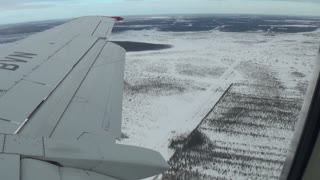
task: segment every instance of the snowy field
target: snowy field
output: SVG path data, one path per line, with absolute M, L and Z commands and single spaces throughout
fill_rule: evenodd
M 252 18 L 252 24 L 242 24 L 238 22 L 251 22 L 245 17 L 240 18 L 231 16 L 191 18 L 186 18 L 182 16 L 172 18 L 167 16 L 159 18 L 138 18 L 118 23 L 110 40 L 115 41 L 140 42 L 158 44 L 160 51 L 150 47 L 145 47 L 148 51 L 139 50 L 127 52 L 126 59 L 122 130 L 124 137 L 119 143 L 145 147 L 159 151 L 171 165 L 171 170 L 153 179 L 277 179 L 281 170 L 307 86 L 320 42 L 320 29 L 316 30 L 320 25 L 320 19 L 293 18 L 289 19 L 270 17 Z M 16 34 L 10 34 L 0 28 L 0 42 L 9 42 L 21 38 Z M 27 32 L 19 32 L 22 38 L 33 33 Z M 39 31 L 36 27 L 34 31 Z
M 319 46 L 320 31 L 311 32 L 289 33 L 243 32 L 223 32 L 216 30 L 197 32 L 165 32 L 154 30 L 127 31 L 114 34 L 111 39 L 118 41 L 134 41 L 172 45 L 172 48 L 159 51 L 127 52 L 125 79 L 126 86 L 124 95 L 123 112 L 123 132 L 129 137 L 119 142 L 125 144 L 136 145 L 157 150 L 168 160 L 172 168 L 165 174 L 164 179 L 277 179 L 280 174 L 283 163 L 299 112 L 307 85 Z M 189 135 L 198 125 L 210 110 L 213 110 L 197 129 L 205 139 L 203 143 L 196 136 L 195 141 L 200 142 L 192 147 L 188 147 L 193 137 Z M 218 102 L 225 91 L 226 93 L 220 102 Z

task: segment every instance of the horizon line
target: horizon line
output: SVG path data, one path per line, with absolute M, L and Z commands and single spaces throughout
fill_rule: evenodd
M 196 13 L 184 14 L 178 13 L 176 14 L 146 14 L 126 15 L 118 15 L 116 16 L 127 17 L 138 17 L 157 16 L 193 16 L 197 15 L 201 16 L 216 15 L 223 15 L 228 16 L 226 15 L 239 16 L 268 16 L 287 17 L 301 17 L 316 18 L 320 18 L 320 16 L 318 15 L 303 15 L 283 14 L 257 14 L 237 13 Z M 86 15 L 83 16 L 82 16 L 66 18 L 50 19 L 30 21 L 24 21 L 11 23 L 7 23 L 3 24 L 0 22 L 0 25 L 13 25 L 18 24 L 33 23 L 47 21 L 66 21 L 77 18 L 81 17 L 85 17 Z M 88 16 L 106 16 L 104 15 L 87 15 Z

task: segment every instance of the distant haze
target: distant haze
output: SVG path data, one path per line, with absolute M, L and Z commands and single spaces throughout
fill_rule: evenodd
M 0 0 L 0 24 L 4 24 L 22 22 L 53 19 L 63 19 L 89 15 L 104 15 L 108 16 L 113 15 L 130 15 L 183 14 L 261 14 L 284 15 L 320 16 L 320 0 L 53 0 L 9 0 Z

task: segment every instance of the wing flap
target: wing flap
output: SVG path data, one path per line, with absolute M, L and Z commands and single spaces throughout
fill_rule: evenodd
M 20 157 L 19 155 L 5 154 L 0 154 L 0 169 L 1 179 L 10 180 L 20 180 Z
M 19 134 L 36 137 L 40 137 L 42 136 L 46 137 L 50 137 L 52 133 L 56 127 L 66 109 L 67 108 L 83 80 L 86 76 L 91 67 L 99 55 L 105 44 L 106 41 L 100 40 L 72 70 L 69 74 L 60 84 L 55 90 L 37 110 L 37 112 L 32 116 L 27 124 L 20 130 Z
M 73 98 L 70 104 L 63 115 L 52 136 L 54 138 L 64 138 L 68 137 L 72 139 L 76 139 L 84 133 L 91 133 L 96 134 L 107 133 L 118 139 L 122 138 L 121 137 L 122 100 L 123 88 L 124 64 L 125 53 L 124 49 L 112 43 L 107 43 L 107 44 L 101 53 L 94 66 L 86 78 Z
M 52 164 L 37 160 L 31 159 L 21 159 L 20 163 L 21 165 L 21 169 L 20 173 L 21 179 L 18 180 L 38 180 L 42 179 L 51 180 L 62 180 L 61 177 L 61 173 L 59 167 L 56 166 Z
M 24 124 L 29 117 L 37 108 L 51 93 L 62 79 L 65 77 L 75 64 L 81 60 L 95 43 L 97 40 L 93 38 L 79 38 L 72 43 L 71 43 L 66 47 L 34 70 L 26 77 L 21 80 L 2 96 L 0 100 L 0 118 L 19 123 Z
M 85 59 L 80 63 L 96 59 L 92 67 L 90 67 L 90 63 L 82 64 L 77 65 L 75 68 L 66 78 L 30 119 L 28 123 L 23 127 L 19 133 L 24 135 L 38 137 L 40 136 L 64 139 L 66 138 L 73 139 L 77 139 L 85 133 L 100 134 L 109 134 L 111 137 L 120 139 L 121 135 L 122 98 L 123 86 L 124 66 L 125 50 L 122 48 L 112 43 L 102 44 L 98 42 L 97 47 L 90 51 Z M 86 73 L 82 70 L 87 68 Z
M 33 159 L 29 159 L 28 158 L 24 159 L 21 159 L 21 169 L 20 173 L 21 179 L 18 180 L 39 180 L 43 179 L 50 180 L 60 180 L 64 179 L 69 180 L 118 180 L 114 178 L 113 178 L 103 175 L 91 171 L 71 168 L 61 167 L 42 161 Z

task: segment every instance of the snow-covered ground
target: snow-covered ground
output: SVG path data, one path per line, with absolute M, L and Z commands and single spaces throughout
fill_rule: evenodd
M 238 33 L 214 31 L 200 32 L 161 32 L 154 30 L 146 30 L 142 31 L 129 31 L 113 34 L 110 40 L 121 41 L 134 41 L 174 45 L 171 49 L 156 51 L 128 52 L 126 58 L 125 83 L 126 83 L 123 106 L 123 121 L 122 130 L 128 137 L 119 143 L 134 145 L 153 149 L 159 151 L 168 161 L 175 151 L 169 148 L 171 140 L 179 136 L 188 134 L 195 129 L 204 117 L 217 102 L 228 87 L 233 83 L 276 86 L 283 86 L 281 96 L 287 98 L 294 97 L 302 100 L 308 81 L 311 76 L 316 54 L 320 43 L 320 31 L 304 33 L 293 33 L 289 34 L 283 33 L 269 35 L 261 32 L 249 33 Z M 292 134 L 292 130 L 282 132 L 287 134 L 286 147 Z M 250 92 L 250 88 L 244 86 L 240 92 Z M 219 138 L 213 131 L 211 137 L 223 140 L 223 136 Z M 230 174 L 225 174 L 227 179 L 235 177 Z M 260 144 L 268 144 L 267 139 Z M 250 129 L 250 131 L 258 131 L 258 129 Z
M 141 146 L 150 148 L 160 151 L 166 159 L 170 158 L 173 152 L 168 149 L 169 139 L 178 135 L 192 131 L 220 97 L 226 88 L 234 81 L 242 79 L 242 77 L 233 70 L 238 61 L 236 61 L 238 55 L 242 54 L 241 49 L 236 53 L 227 53 L 234 50 L 236 44 L 228 43 L 224 43 L 224 41 L 231 41 L 232 37 L 221 38 L 221 32 L 173 33 L 168 33 L 153 31 L 148 31 L 138 32 L 131 31 L 114 35 L 111 40 L 125 40 L 172 44 L 173 48 L 160 51 L 145 51 L 141 52 L 127 53 L 125 75 L 126 89 L 124 94 L 123 121 L 122 131 L 130 137 L 123 140 L 121 143 Z M 216 36 L 215 41 L 211 41 L 215 38 L 207 38 L 211 36 Z M 141 87 L 134 88 L 136 85 Z
M 236 25 L 224 17 L 207 17 L 205 20 L 170 16 L 161 18 L 149 17 L 117 24 L 118 31 L 111 36 L 112 41 L 132 41 L 171 45 L 173 48 L 150 51 L 128 52 L 126 58 L 122 132 L 128 137 L 123 139 L 119 143 L 145 147 L 159 151 L 171 165 L 171 169 L 163 175 L 163 179 L 190 179 L 194 178 L 211 179 L 277 179 L 281 170 L 282 166 L 307 85 L 311 75 L 320 41 L 320 30 L 313 32 L 301 32 L 305 28 L 318 26 L 319 19 L 311 20 L 276 20 L 269 20 L 262 16 L 259 22 L 253 21 L 253 24 L 244 24 Z M 20 34 L 11 34 L 4 30 L 0 31 L 0 42 L 11 42 L 25 37 L 35 32 L 27 25 L 13 30 L 21 30 Z M 274 27 L 291 28 L 288 32 L 296 32 L 295 28 L 303 28 L 296 30 L 302 33 L 283 33 L 287 30 L 260 29 L 256 27 L 264 27 L 265 22 L 276 23 Z M 235 24 L 248 21 L 234 17 Z M 255 27 L 247 31 L 242 27 Z M 162 20 L 155 23 L 149 19 Z M 236 32 L 220 32 L 222 31 L 238 31 Z M 127 30 L 134 28 L 138 30 Z

